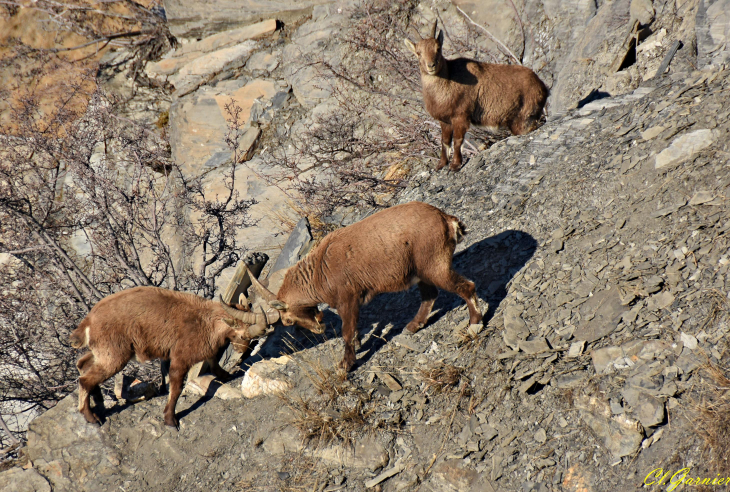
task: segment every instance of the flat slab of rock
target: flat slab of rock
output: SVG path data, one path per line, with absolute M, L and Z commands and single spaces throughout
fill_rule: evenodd
M 284 0 L 268 0 L 264 2 L 253 0 L 165 0 L 164 4 L 167 20 L 171 33 L 177 37 L 188 38 L 202 38 L 218 32 L 228 30 L 265 19 L 276 18 L 287 24 L 311 13 L 311 8 L 315 5 L 329 3 L 333 0 L 299 0 L 295 2 Z
M 269 19 L 264 21 L 237 29 L 220 33 L 203 39 L 199 41 L 185 44 L 170 52 L 160 61 L 148 63 L 145 70 L 150 77 L 161 78 L 171 76 L 193 61 L 208 53 L 214 52 L 252 40 L 263 38 L 275 32 L 277 25 L 276 19 Z
M 616 287 L 599 292 L 589 299 L 582 307 L 581 312 L 592 318 L 577 327 L 574 333 L 575 340 L 583 341 L 590 343 L 603 337 L 611 333 L 616 327 L 622 315 L 628 308 L 622 305 L 620 293 Z
M 661 169 L 673 166 L 689 159 L 697 153 L 711 145 L 715 140 L 717 136 L 713 130 L 707 129 L 701 129 L 684 134 L 676 138 L 672 141 L 671 145 L 655 156 L 655 169 Z

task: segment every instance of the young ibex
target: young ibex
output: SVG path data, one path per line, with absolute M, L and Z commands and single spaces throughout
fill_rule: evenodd
M 430 115 L 440 122 L 442 133 L 442 145 L 440 162 L 437 169 L 441 169 L 448 163 L 448 150 L 453 139 L 453 160 L 449 169 L 456 171 L 462 166 L 461 148 L 464 136 L 471 124 L 486 127 L 491 130 L 507 127 L 515 136 L 525 134 L 535 129 L 539 123 L 548 95 L 548 89 L 533 71 L 523 66 L 484 63 L 464 58 L 449 60 L 442 56 L 443 30 L 436 36 L 436 22 L 430 38 L 421 40 L 416 44 L 405 38 L 405 44 L 418 58 L 425 106 Z
M 345 344 L 345 354 L 340 366 L 349 372 L 355 362 L 354 340 L 356 332 L 360 306 L 367 303 L 379 293 L 402 291 L 417 283 L 421 294 L 422 301 L 419 311 L 405 328 L 414 333 L 425 325 L 440 288 L 456 294 L 466 300 L 472 325 L 479 323 L 483 317 L 478 309 L 474 283 L 461 276 L 452 269 L 452 258 L 456 246 L 466 232 L 459 219 L 425 203 L 412 202 L 382 210 L 357 223 L 330 233 L 309 254 L 288 270 L 277 294 L 270 292 L 251 275 L 253 285 L 265 299 L 270 307 L 277 309 L 284 325 L 297 324 L 316 333 L 322 333 L 325 328 L 321 325 L 322 315 L 317 308 L 318 303 L 326 303 L 336 309 L 342 320 L 342 333 Z
M 128 289 L 111 295 L 98 302 L 69 337 L 73 348 L 89 347 L 89 351 L 76 362 L 79 373 L 79 410 L 90 423 L 100 423 L 99 417 L 91 411 L 89 398 L 92 393 L 97 403 L 102 402 L 99 385 L 123 369 L 132 357 L 143 363 L 154 358 L 170 360 L 169 379 L 169 398 L 164 410 L 165 425 L 177 427 L 178 421 L 175 416 L 175 409 L 186 373 L 197 362 L 207 359 L 216 377 L 223 378 L 230 376 L 218 364 L 216 358 L 218 351 L 227 342 L 244 345 L 251 339 L 264 334 L 267 325 L 279 320 L 278 311 L 257 314 L 237 310 L 220 302 L 208 300 L 191 294 L 147 286 Z

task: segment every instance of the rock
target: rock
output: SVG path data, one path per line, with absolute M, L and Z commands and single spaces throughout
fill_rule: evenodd
M 576 342 L 572 343 L 569 349 L 568 353 L 568 357 L 575 358 L 579 357 L 582 353 L 585 346 L 585 342 L 583 341 L 579 341 L 581 342 Z
M 423 353 L 426 349 L 425 345 L 417 340 L 416 337 L 408 333 L 401 333 L 392 339 L 392 343 L 393 342 L 412 351 L 416 353 Z
M 463 465 L 463 460 L 453 459 L 440 462 L 433 470 L 433 478 L 428 482 L 434 482 L 442 487 L 437 490 L 458 492 L 465 491 L 470 491 L 480 478 L 477 472 Z
M 307 54 L 317 53 L 317 57 L 323 59 L 336 68 L 340 65 L 340 55 L 335 47 L 329 48 L 329 41 L 336 38 L 342 27 L 346 23 L 344 15 L 332 12 L 328 15 L 313 19 L 299 28 L 292 36 L 292 42 L 284 48 L 282 56 L 282 64 L 287 82 L 291 85 L 295 96 L 302 106 L 311 109 L 328 99 L 332 94 L 330 79 L 321 69 L 312 65 L 308 59 Z
M 682 372 L 684 376 L 688 375 L 701 365 L 702 365 L 702 361 L 687 348 L 684 348 L 680 356 L 677 360 L 675 364 Z
M 242 391 L 216 380 L 214 375 L 208 374 L 188 380 L 183 391 L 190 394 L 215 396 L 224 400 L 235 399 L 239 399 L 243 397 Z
M 171 75 L 168 79 L 176 89 L 176 93 L 179 97 L 190 93 L 209 80 L 215 75 L 227 69 L 234 69 L 243 66 L 248 58 L 257 46 L 255 41 L 250 40 L 234 46 L 209 53 L 196 58 L 180 67 L 175 74 Z
M 526 339 L 530 332 L 520 315 L 522 311 L 513 306 L 509 306 L 504 309 L 503 316 L 503 320 L 505 329 L 503 333 L 505 344 L 514 350 L 518 350 L 519 342 Z
M 664 131 L 666 127 L 661 125 L 657 125 L 650 128 L 640 133 L 642 139 L 646 141 L 650 140 L 654 138 Z
M 331 466 L 361 469 L 375 470 L 383 467 L 387 465 L 389 461 L 389 455 L 388 451 L 378 440 L 373 437 L 366 437 L 354 443 L 333 445 L 313 450 L 306 452 L 313 457 L 322 460 Z
M 202 38 L 218 32 L 232 29 L 264 19 L 276 18 L 286 24 L 310 14 L 313 6 L 328 2 L 332 0 L 305 0 L 294 2 L 283 0 L 270 0 L 266 2 L 259 2 L 255 0 L 221 0 L 214 3 L 189 0 L 165 0 L 164 4 L 167 21 L 171 33 L 177 37 L 186 38 Z
M 663 169 L 672 167 L 675 165 L 690 159 L 697 153 L 711 145 L 716 140 L 716 132 L 708 129 L 702 129 L 681 135 L 672 141 L 671 145 L 655 156 L 655 169 Z
M 626 418 L 622 415 L 613 417 L 608 419 L 594 415 L 590 412 L 582 410 L 580 413 L 583 420 L 591 429 L 596 437 L 613 456 L 614 458 L 618 458 L 634 454 L 640 446 L 643 439 L 641 433 L 637 430 L 635 425 L 630 419 Z
M 19 467 L 14 467 L 8 470 L 0 472 L 0 491 L 5 492 L 51 492 L 51 487 L 47 480 L 34 469 L 23 469 Z
M 550 348 L 545 338 L 538 338 L 533 340 L 523 340 L 518 343 L 519 348 L 524 352 L 528 354 L 537 354 L 546 352 L 550 350 Z
M 269 454 L 277 457 L 282 456 L 288 453 L 300 453 L 304 448 L 299 433 L 294 427 L 288 425 L 277 429 L 267 436 L 262 445 L 263 449 Z
M 103 430 L 99 426 L 89 424 L 76 408 L 78 397 L 75 392 L 62 400 L 55 406 L 31 422 L 27 435 L 27 454 L 35 469 L 47 479 L 54 490 L 78 490 L 84 488 L 88 490 L 104 490 L 109 488 L 104 485 L 106 479 L 122 474 L 121 457 L 116 450 L 106 444 Z M 34 478 L 31 473 L 28 478 Z
M 282 53 L 278 52 L 267 53 L 269 52 L 260 51 L 253 54 L 246 63 L 246 68 L 252 72 L 261 71 L 270 72 L 276 69 L 279 65 Z
M 716 196 L 710 191 L 697 191 L 689 201 L 689 205 L 694 206 L 703 204 L 712 201 Z
M 595 491 L 594 484 L 598 482 L 593 471 L 587 469 L 579 464 L 571 466 L 566 472 L 562 482 L 563 491 L 572 492 L 591 492 Z
M 274 97 L 279 89 L 273 81 L 257 79 L 247 82 L 240 80 L 230 80 L 222 82 L 213 87 L 204 87 L 194 93 L 173 101 L 170 112 L 170 141 L 173 159 L 179 164 L 186 176 L 196 176 L 231 161 L 231 152 L 225 142 L 228 127 L 226 122 L 227 114 L 224 106 L 233 99 L 242 110 L 240 116 L 244 123 L 248 121 L 251 109 L 256 99 L 267 101 Z
M 200 41 L 184 44 L 169 53 L 161 61 L 148 63 L 145 70 L 151 77 L 162 78 L 176 74 L 179 70 L 205 54 L 219 51 L 234 45 L 240 45 L 246 41 L 258 39 L 271 34 L 276 30 L 277 23 L 275 19 L 271 19 L 234 30 L 224 32 L 205 38 Z M 249 43 L 245 46 L 257 46 Z M 201 73 L 191 72 L 197 75 Z
M 691 350 L 696 350 L 698 343 L 697 338 L 691 335 L 681 331 L 680 337 L 680 341 L 685 345 L 683 346 Z
M 302 217 L 297 223 L 283 247 L 271 271 L 274 272 L 291 267 L 299 261 L 302 257 L 303 252 L 312 239 L 309 222 L 306 217 Z
M 387 479 L 392 477 L 396 475 L 405 469 L 405 465 L 400 463 L 393 467 L 388 470 L 382 472 L 378 475 L 372 479 L 365 482 L 365 486 L 368 488 L 374 487 Z
M 698 64 L 700 68 L 710 65 L 720 66 L 726 64 L 730 61 L 730 0 L 699 0 L 695 21 L 696 31 Z
M 661 309 L 665 309 L 669 307 L 674 301 L 675 297 L 672 293 L 668 291 L 664 291 L 649 298 L 646 308 L 649 311 L 653 311 Z
M 595 370 L 597 374 L 602 374 L 616 361 L 624 357 L 624 352 L 621 347 L 610 346 L 595 350 L 591 354 Z
M 664 409 L 664 403 L 662 400 L 644 392 L 639 392 L 639 397 L 633 406 L 633 413 L 645 428 L 656 426 L 660 424 L 664 421 L 665 410 Z
M 595 16 L 590 19 L 581 36 L 577 40 L 570 53 L 565 59 L 561 69 L 557 76 L 557 82 L 551 91 L 551 104 L 553 112 L 563 112 L 576 106 L 580 100 L 586 98 L 592 91 L 601 87 L 608 73 L 599 67 L 609 67 L 615 62 L 616 58 L 624 56 L 624 43 L 629 27 L 626 22 L 629 12 L 631 0 L 619 0 L 601 4 Z M 590 66 L 586 60 L 592 60 Z
M 241 392 L 245 398 L 253 398 L 263 395 L 273 395 L 288 391 L 292 388 L 292 384 L 283 372 L 284 367 L 291 360 L 291 356 L 281 356 L 281 357 L 264 360 L 255 363 L 249 368 L 244 377 L 241 384 Z
M 630 6 L 630 15 L 632 19 L 637 20 L 643 25 L 649 25 L 654 19 L 654 9 L 652 4 L 652 0 L 632 0 Z
M 540 444 L 544 444 L 547 440 L 547 436 L 546 432 L 543 428 L 539 428 L 536 432 L 534 436 L 534 440 Z
M 582 323 L 578 326 L 573 335 L 576 340 L 580 340 L 590 343 L 603 337 L 611 333 L 616 327 L 622 315 L 628 308 L 622 305 L 619 290 L 615 287 L 599 292 L 590 298 L 581 308 L 581 312 L 586 314 L 591 320 Z
M 402 387 L 395 378 L 393 378 L 390 374 L 378 371 L 376 373 L 380 380 L 392 391 L 398 391 L 402 389 Z

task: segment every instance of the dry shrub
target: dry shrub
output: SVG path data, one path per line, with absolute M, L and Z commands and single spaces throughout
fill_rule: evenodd
M 730 380 L 728 376 L 728 370 L 708 361 L 702 368 L 704 372 L 712 383 L 705 391 L 695 408 L 697 415 L 697 429 L 711 453 L 711 461 L 707 464 L 708 469 L 716 471 L 721 474 L 730 472 L 728 461 L 730 457 Z
M 426 383 L 426 388 L 436 393 L 452 390 L 458 387 L 465 369 L 447 364 L 439 363 L 437 366 L 429 369 L 420 369 L 418 373 L 423 381 Z
M 350 443 L 354 438 L 362 434 L 368 425 L 368 418 L 373 412 L 372 406 L 368 404 L 370 399 L 367 394 L 350 383 L 343 372 L 324 365 L 320 359 L 307 357 L 295 353 L 293 360 L 317 391 L 304 397 L 284 394 L 279 396 L 292 412 L 290 423 L 299 430 L 303 439 L 318 446 L 336 442 Z M 328 360 L 336 360 L 333 356 Z
M 234 187 L 235 161 L 226 177 L 227 196 L 211 200 L 203 195 L 199 180 L 187 179 L 170 159 L 168 146 L 152 129 L 116 115 L 117 100 L 101 91 L 84 92 L 96 84 L 67 80 L 65 95 L 51 114 L 40 111 L 42 97 L 29 90 L 18 104 L 12 104 L 12 125 L 0 125 L 0 409 L 12 430 L 21 433 L 29 418 L 49 408 L 74 389 L 78 373 L 74 365 L 77 354 L 68 344 L 68 334 L 98 300 L 127 287 L 149 285 L 191 291 L 212 299 L 221 270 L 235 264 L 246 250 L 236 243 L 235 232 L 251 224 L 247 209 L 252 202 L 239 199 Z M 89 101 L 89 105 L 73 103 L 79 99 Z

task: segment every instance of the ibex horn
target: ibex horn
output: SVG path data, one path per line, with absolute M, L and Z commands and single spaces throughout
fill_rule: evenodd
M 437 19 L 434 23 L 432 31 L 431 37 L 435 39 L 436 37 L 437 24 L 438 20 Z
M 276 300 L 277 296 L 261 284 L 248 267 L 246 267 L 250 279 L 254 287 L 265 300 L 268 304 L 269 303 Z
M 263 314 L 264 318 L 269 325 L 273 325 L 275 323 L 280 320 L 280 315 L 278 310 L 271 310 L 265 311 L 261 306 L 261 310 Z
M 253 313 L 243 312 L 231 307 L 223 300 L 222 296 L 220 296 L 220 301 L 224 310 L 231 316 L 235 319 L 247 324 L 254 324 L 260 321 L 262 315 L 257 315 Z M 264 321 L 266 319 L 264 316 Z

